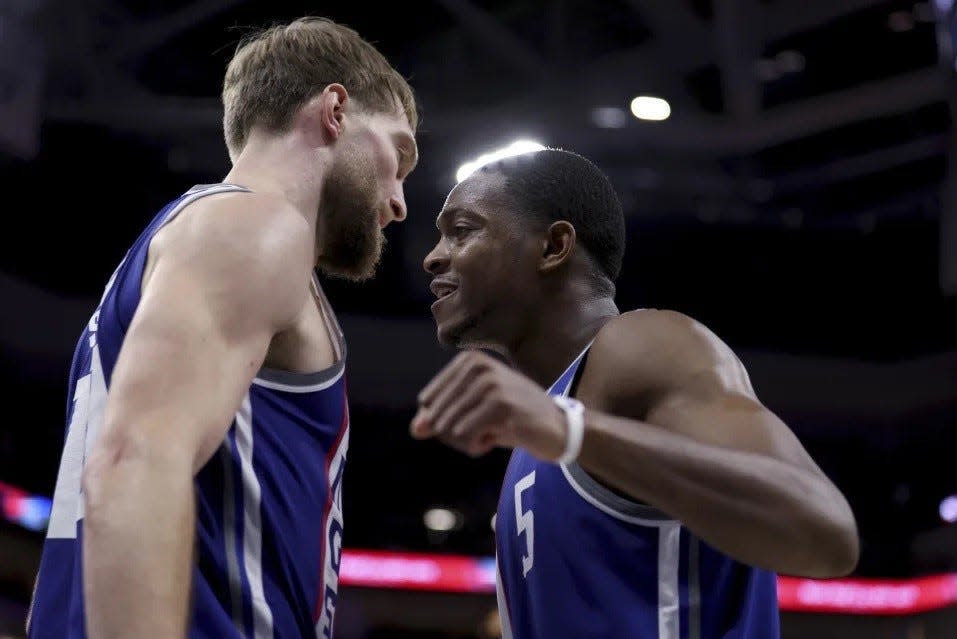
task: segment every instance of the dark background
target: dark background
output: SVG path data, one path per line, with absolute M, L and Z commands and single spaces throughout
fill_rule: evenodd
M 314 13 L 349 24 L 378 46 L 411 82 L 421 103 L 420 166 L 407 182 L 409 219 L 388 229 L 389 244 L 380 277 L 365 285 L 325 282 L 349 341 L 352 436 L 345 491 L 346 546 L 492 554 L 490 522 L 506 457 L 503 451 L 477 461 L 406 435 L 416 392 L 451 355 L 436 347 L 422 258 L 435 240 L 433 221 L 461 163 L 522 137 L 587 155 L 612 177 L 626 209 L 629 242 L 618 297 L 620 308 L 672 308 L 701 320 L 727 341 L 745 361 L 760 398 L 787 421 L 852 503 L 863 539 L 858 576 L 904 577 L 957 569 L 957 533 L 937 513 L 942 497 L 957 493 L 957 214 L 951 204 L 952 97 L 955 89 L 949 1 L 795 0 L 441 0 L 382 4 L 221 0 L 5 0 L 0 3 L 0 377 L 5 420 L 0 425 L 0 481 L 51 496 L 63 438 L 67 372 L 74 342 L 126 247 L 162 204 L 194 184 L 219 181 L 228 170 L 218 97 L 223 70 L 238 40 L 251 27 Z M 628 113 L 629 100 L 640 93 L 668 98 L 673 114 L 666 122 L 641 122 Z M 433 505 L 459 510 L 463 525 L 447 534 L 427 531 L 421 515 Z M 594 118 L 596 107 L 620 109 L 621 128 L 602 128 Z M 0 546 L 25 535 L 0 523 Z M 25 598 L 30 584 L 5 585 L 11 596 Z

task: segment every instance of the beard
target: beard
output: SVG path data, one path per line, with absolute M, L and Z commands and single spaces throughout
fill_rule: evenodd
M 378 186 L 375 177 L 375 168 L 371 160 L 356 153 L 344 153 L 332 165 L 328 174 L 320 202 L 317 235 L 319 254 L 318 266 L 325 274 L 354 281 L 363 281 L 372 277 L 380 260 L 385 242 L 385 238 L 378 223 Z

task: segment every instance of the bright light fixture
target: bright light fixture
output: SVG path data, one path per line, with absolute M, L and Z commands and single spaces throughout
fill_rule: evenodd
M 459 522 L 457 514 L 450 510 L 442 508 L 434 508 L 426 511 L 423 518 L 425 526 L 432 531 L 445 532 L 455 529 Z
M 939 513 L 942 520 L 949 523 L 957 522 L 957 495 L 952 495 L 943 499 L 939 508 Z
M 661 121 L 666 119 L 670 116 L 671 110 L 669 103 L 665 100 L 661 98 L 650 96 L 638 96 L 632 100 L 630 106 L 632 114 L 639 119 L 651 121 Z
M 460 182 L 465 179 L 474 172 L 486 164 L 508 157 L 545 149 L 547 147 L 535 141 L 522 139 L 514 142 L 507 146 L 485 154 L 481 155 L 477 158 L 460 166 L 456 173 L 456 181 Z

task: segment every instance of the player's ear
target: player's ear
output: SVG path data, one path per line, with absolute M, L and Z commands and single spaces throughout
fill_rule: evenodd
M 347 91 L 343 85 L 336 83 L 329 85 L 319 94 L 311 98 L 298 112 L 297 121 L 303 127 L 311 145 L 316 146 L 328 145 L 336 141 L 342 135 L 345 109 L 350 99 Z
M 553 271 L 569 260 L 576 243 L 576 234 L 574 226 L 569 222 L 562 220 L 551 223 L 542 240 L 542 253 L 539 268 L 540 272 L 546 273 Z

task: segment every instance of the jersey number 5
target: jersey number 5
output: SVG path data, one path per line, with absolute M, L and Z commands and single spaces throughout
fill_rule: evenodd
M 514 499 L 518 537 L 524 532 L 526 536 L 527 553 L 522 556 L 523 577 L 527 576 L 528 572 L 532 569 L 534 560 L 534 517 L 531 508 L 527 512 L 523 512 L 522 499 L 522 493 L 533 485 L 535 481 L 535 472 L 534 470 L 515 484 L 515 492 Z

